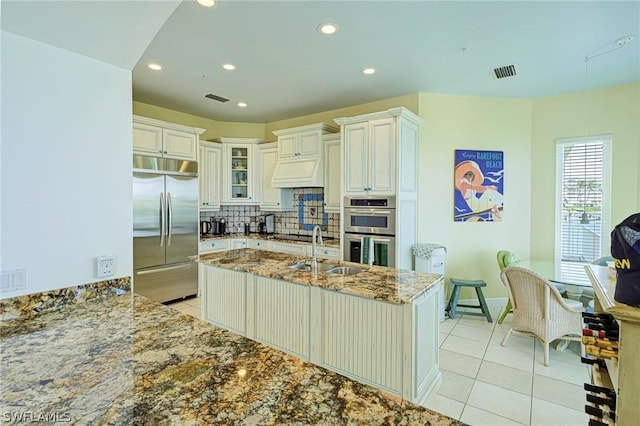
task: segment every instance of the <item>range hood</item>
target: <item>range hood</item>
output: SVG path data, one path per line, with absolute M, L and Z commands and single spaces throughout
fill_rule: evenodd
M 277 188 L 315 187 L 324 187 L 324 173 L 323 160 L 320 156 L 315 158 L 300 158 L 289 160 L 280 160 L 276 165 L 271 183 L 272 187 Z

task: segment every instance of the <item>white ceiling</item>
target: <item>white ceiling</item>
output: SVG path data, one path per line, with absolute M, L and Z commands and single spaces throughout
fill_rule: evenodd
M 636 1 L 530 1 L 253 1 L 221 1 L 216 8 L 203 8 L 193 0 L 182 1 L 133 67 L 133 100 L 222 121 L 269 122 L 412 93 L 425 92 L 498 97 L 535 98 L 583 90 L 585 86 L 585 56 L 615 48 L 618 38 L 631 34 L 637 38 L 625 47 L 589 60 L 589 88 L 640 81 L 640 2 Z M 40 13 L 23 0 L 21 7 L 6 9 L 4 0 L 2 22 L 5 29 L 57 45 L 65 47 L 98 58 L 96 51 L 107 52 L 115 63 L 132 68 L 126 59 L 141 47 L 132 42 L 137 29 L 148 31 L 153 27 L 143 14 L 145 6 L 158 16 L 158 3 L 172 9 L 176 2 L 88 1 L 76 13 L 87 18 L 69 26 L 66 16 L 56 12 L 56 7 L 65 8 L 74 2 L 46 1 L 48 8 Z M 496 80 L 491 69 L 515 63 L 518 76 Z M 332 36 L 320 36 L 315 27 L 328 20 L 339 25 L 339 32 Z M 204 98 L 208 92 L 231 99 L 223 104 Z M 149 62 L 161 63 L 165 68 L 157 73 L 146 68 Z M 364 67 L 375 67 L 378 73 L 367 77 L 360 72 Z M 105 4 L 118 4 L 117 13 L 104 13 Z M 238 67 L 233 73 L 220 68 L 225 61 Z M 238 108 L 238 101 L 248 102 L 248 108 Z

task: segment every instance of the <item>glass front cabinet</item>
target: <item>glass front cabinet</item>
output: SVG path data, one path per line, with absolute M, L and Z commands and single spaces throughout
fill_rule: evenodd
M 257 144 L 264 141 L 260 139 L 232 138 L 219 138 L 218 140 L 223 143 L 223 171 L 222 188 L 223 204 L 258 204 L 258 200 L 254 188 L 254 182 L 257 175 Z

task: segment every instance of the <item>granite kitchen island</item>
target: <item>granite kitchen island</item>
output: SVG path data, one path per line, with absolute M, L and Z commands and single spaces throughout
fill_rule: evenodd
M 0 322 L 1 374 L 2 378 L 0 405 L 3 424 L 18 424 L 36 419 L 65 424 L 157 425 L 282 424 L 383 424 L 457 425 L 461 423 L 275 349 L 209 324 L 140 296 L 126 294 L 58 306 L 45 312 Z M 3 300 L 0 306 L 4 318 L 13 311 L 37 310 L 36 297 Z M 57 293 L 43 299 L 61 298 Z
M 266 344 L 394 395 L 421 404 L 441 382 L 439 367 L 437 291 L 443 276 L 345 262 L 323 261 L 316 272 L 304 269 L 305 257 L 261 250 L 243 249 L 198 256 L 199 274 L 203 320 Z M 334 267 L 358 268 L 359 272 L 352 275 L 331 274 L 327 271 Z

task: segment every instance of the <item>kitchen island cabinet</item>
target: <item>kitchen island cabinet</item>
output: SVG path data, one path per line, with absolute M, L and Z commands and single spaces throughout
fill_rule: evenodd
M 437 303 L 437 294 L 442 275 L 424 274 L 381 267 L 330 261 L 332 266 L 354 266 L 363 269 L 359 274 L 347 276 L 339 276 L 294 269 L 288 267 L 306 259 L 295 255 L 247 249 L 198 256 L 201 281 L 200 286 L 203 295 L 202 310 L 207 313 L 206 320 L 238 332 L 238 328 L 226 327 L 225 310 L 210 310 L 209 301 L 238 307 L 235 312 L 245 311 L 246 330 L 242 335 L 290 353 L 319 365 L 413 402 L 423 403 L 440 382 L 438 346 L 439 326 Z M 226 290 L 229 272 L 244 274 L 244 291 L 233 292 L 232 299 Z M 243 284 L 234 274 L 234 286 L 242 288 Z

